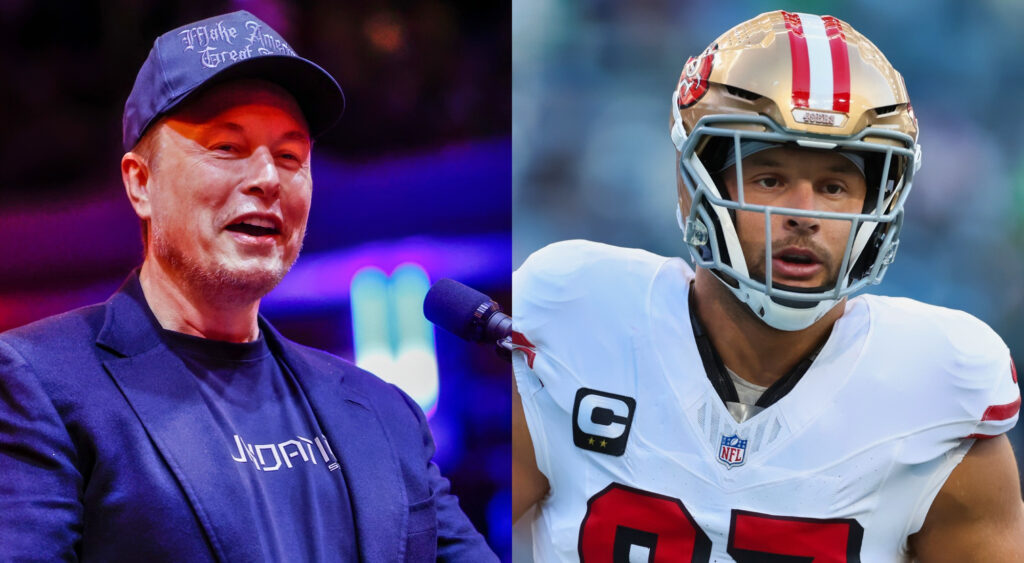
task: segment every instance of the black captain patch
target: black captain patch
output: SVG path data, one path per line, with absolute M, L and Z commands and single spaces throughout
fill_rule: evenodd
M 621 456 L 625 450 L 636 406 L 636 400 L 630 397 L 587 388 L 580 388 L 576 394 L 572 415 L 574 444 L 580 448 L 614 456 Z

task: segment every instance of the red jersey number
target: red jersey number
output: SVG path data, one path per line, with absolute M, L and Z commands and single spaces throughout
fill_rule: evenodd
M 581 563 L 622 563 L 641 558 L 651 563 L 672 562 L 706 563 L 710 558 L 711 544 L 707 535 L 699 526 L 679 499 L 613 483 L 589 499 L 587 512 L 581 524 L 578 548 Z M 774 562 L 859 563 L 863 532 L 862 526 L 855 519 L 819 519 L 779 516 L 732 509 L 727 551 L 739 563 L 764 561 L 769 559 Z
M 727 551 L 739 563 L 765 561 L 767 555 L 777 556 L 770 560 L 781 563 L 790 561 L 794 563 L 808 561 L 816 563 L 859 563 L 864 529 L 855 519 L 819 519 L 777 516 L 732 509 L 729 542 Z
M 581 524 L 578 549 L 581 563 L 614 563 L 631 561 L 631 553 L 640 552 L 649 563 L 709 562 L 711 542 L 678 499 L 614 483 L 588 500 L 588 510 Z

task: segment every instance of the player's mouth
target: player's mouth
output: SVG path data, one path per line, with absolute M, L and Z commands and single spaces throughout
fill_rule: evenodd
M 226 226 L 225 230 L 232 232 L 235 239 L 245 244 L 266 244 L 275 242 L 281 233 L 283 221 L 275 215 L 269 214 L 254 213 L 244 215 L 235 219 Z
M 772 266 L 773 279 L 780 278 L 791 281 L 805 281 L 810 280 L 820 273 L 824 267 L 821 261 L 815 253 L 808 249 L 796 247 L 787 247 L 773 253 Z

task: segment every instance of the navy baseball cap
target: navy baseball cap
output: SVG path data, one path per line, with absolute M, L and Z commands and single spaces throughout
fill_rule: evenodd
M 277 32 L 247 11 L 238 11 L 191 23 L 168 32 L 158 37 L 137 76 L 123 113 L 123 145 L 126 152 L 134 147 L 153 123 L 176 108 L 204 87 L 230 79 L 255 78 L 267 80 L 283 87 L 295 98 L 307 121 L 311 136 L 315 138 L 335 124 L 343 112 L 345 103 L 343 92 L 333 77 L 321 67 L 297 54 Z

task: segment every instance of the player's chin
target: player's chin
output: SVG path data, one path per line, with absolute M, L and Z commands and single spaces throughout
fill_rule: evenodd
M 833 286 L 821 280 L 813 279 L 796 279 L 784 277 L 773 277 L 773 287 L 781 289 L 791 289 L 803 291 L 821 290 L 823 291 L 831 288 Z
M 807 293 L 820 291 L 824 292 L 834 289 L 836 276 L 825 268 L 813 275 L 803 276 L 790 276 L 773 273 L 772 280 L 772 288 Z M 752 271 L 751 279 L 763 283 L 766 277 L 763 268 L 754 267 Z
M 777 276 L 773 276 L 773 287 L 778 289 L 795 291 L 802 293 L 826 292 L 834 289 L 836 284 L 836 276 L 830 272 L 823 272 L 818 275 L 807 277 Z

